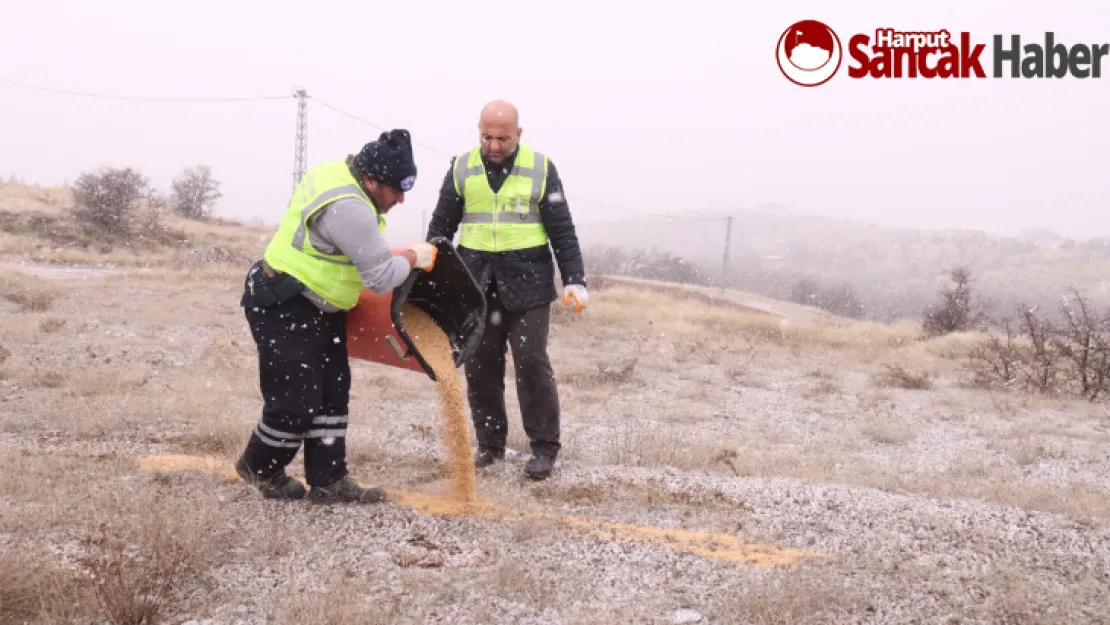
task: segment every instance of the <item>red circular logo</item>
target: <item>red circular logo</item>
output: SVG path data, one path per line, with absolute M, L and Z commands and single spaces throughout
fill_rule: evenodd
M 786 78 L 799 86 L 812 87 L 824 84 L 836 74 L 842 62 L 842 47 L 838 36 L 832 29 L 822 22 L 815 20 L 802 20 L 785 29 L 779 39 L 777 47 L 777 61 L 779 69 Z

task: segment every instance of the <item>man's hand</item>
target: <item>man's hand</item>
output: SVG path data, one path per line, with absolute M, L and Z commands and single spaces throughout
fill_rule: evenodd
M 410 260 L 414 268 L 429 271 L 433 269 L 438 253 L 438 248 L 430 243 L 424 242 L 418 242 L 411 245 L 406 252 L 411 252 Z
M 586 307 L 589 297 L 587 290 L 584 286 L 576 284 L 570 284 L 565 287 L 562 299 L 563 304 L 570 307 L 573 300 L 573 308 L 574 312 L 580 312 Z

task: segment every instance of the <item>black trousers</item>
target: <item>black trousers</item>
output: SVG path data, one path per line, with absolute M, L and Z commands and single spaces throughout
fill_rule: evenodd
M 248 275 L 242 302 L 250 329 L 258 349 L 260 390 L 263 398 L 262 414 L 249 439 L 244 455 L 251 470 L 265 479 L 275 475 L 291 463 L 303 443 L 306 482 L 312 486 L 328 485 L 347 475 L 345 446 L 351 378 L 347 349 L 345 312 L 325 313 L 299 293 L 283 301 L 272 301 L 273 283 L 256 263 Z
M 547 342 L 550 319 L 550 305 L 543 305 L 521 313 L 506 312 L 493 290 L 487 297 L 487 319 L 483 337 L 475 353 L 464 366 L 467 383 L 468 398 L 477 441 L 480 447 L 498 453 L 505 449 L 508 426 L 505 399 L 505 368 L 507 348 L 511 346 L 516 378 L 516 389 L 525 433 L 529 437 L 532 454 L 557 457 L 560 447 L 560 409 L 556 380 L 547 352 Z

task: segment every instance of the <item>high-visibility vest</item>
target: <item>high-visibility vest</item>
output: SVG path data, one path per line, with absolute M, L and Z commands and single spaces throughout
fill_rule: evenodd
M 364 287 L 358 270 L 346 254 L 324 254 L 311 245 L 307 224 L 310 218 L 329 203 L 345 198 L 354 198 L 365 204 L 365 208 L 377 220 L 379 229 L 384 234 L 386 224 L 349 170 L 345 160 L 333 160 L 318 165 L 308 170 L 295 190 L 281 224 L 267 248 L 264 258 L 274 270 L 290 274 L 329 303 L 342 310 L 349 310 L 355 306 Z
M 459 245 L 474 250 L 490 252 L 501 252 L 546 245 L 548 238 L 539 210 L 539 201 L 546 187 L 548 157 L 521 144 L 512 168 L 499 191 L 495 193 L 490 186 L 482 160 L 480 146 L 456 157 L 454 172 L 455 191 L 465 200 Z

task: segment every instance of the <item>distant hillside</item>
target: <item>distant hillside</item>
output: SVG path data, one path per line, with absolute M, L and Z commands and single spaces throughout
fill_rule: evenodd
M 657 217 L 582 226 L 579 233 L 584 246 L 595 255 L 614 248 L 648 250 L 675 255 L 691 263 L 686 271 L 696 282 L 728 285 L 780 299 L 789 299 L 801 279 L 829 287 L 846 283 L 857 293 L 869 317 L 882 319 L 917 318 L 924 307 L 934 301 L 936 290 L 944 283 L 946 269 L 961 265 L 971 269 L 974 286 L 995 307 L 1007 313 L 1021 301 L 1052 308 L 1060 295 L 1074 285 L 1096 301 L 1110 301 L 1110 238 L 1073 241 L 1040 230 L 1020 239 L 967 230 L 923 231 L 890 228 L 823 217 L 797 214 L 784 210 L 734 211 L 728 274 L 722 275 L 725 228 L 724 215 L 707 213 L 684 215 L 684 220 L 671 223 Z
M 690 284 L 722 286 L 783 302 L 788 301 L 824 308 L 839 316 L 880 320 L 919 319 L 924 309 L 935 302 L 938 289 L 946 284 L 946 269 L 962 265 L 972 270 L 972 286 L 996 312 L 1009 313 L 1021 302 L 1055 311 L 1059 297 L 1074 285 L 1098 304 L 1110 303 L 1110 238 L 1070 241 L 1048 231 L 1029 232 L 1024 238 L 996 236 L 974 231 L 920 231 L 896 229 L 775 210 L 734 211 L 728 272 L 722 273 L 725 232 L 723 214 L 701 213 L 671 222 L 659 217 L 579 226 L 589 272 Z M 142 206 L 132 213 L 126 234 L 110 236 L 73 216 L 73 190 L 65 187 L 48 188 L 0 183 L 0 255 L 29 259 L 105 264 L 143 265 L 245 262 L 260 255 L 273 230 L 221 219 L 192 220 Z
M 140 202 L 135 210 L 127 212 L 126 223 L 110 232 L 74 215 L 74 191 L 66 187 L 36 187 L 0 183 L 0 255 L 24 260 L 140 266 L 176 265 L 181 266 L 214 263 L 245 263 L 261 254 L 271 230 L 252 227 L 235 221 L 213 218 L 196 220 L 182 218 L 165 209 Z

